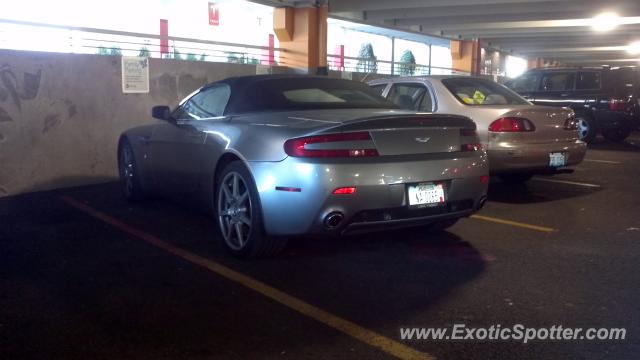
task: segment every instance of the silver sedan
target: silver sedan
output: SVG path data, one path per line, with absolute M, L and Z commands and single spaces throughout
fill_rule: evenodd
M 473 77 L 449 76 L 428 76 L 422 77 L 388 78 L 368 82 L 378 92 L 402 108 L 421 112 L 455 114 L 469 117 L 477 124 L 479 137 L 489 156 L 491 173 L 499 176 L 503 181 L 515 183 L 527 181 L 533 175 L 539 173 L 554 173 L 560 171 L 571 171 L 566 168 L 576 165 L 583 160 L 586 150 L 586 144 L 578 139 L 577 123 L 572 110 L 567 108 L 547 107 L 534 105 L 507 88 L 490 80 Z
M 308 234 L 334 235 L 420 225 L 436 229 L 443 229 L 480 209 L 486 200 L 488 173 L 486 154 L 480 147 L 474 123 L 465 117 L 444 115 L 418 115 L 414 112 L 399 110 L 364 84 L 353 81 L 316 77 L 271 75 L 231 78 L 205 86 L 186 98 L 173 110 L 166 106 L 155 106 L 151 112 L 159 123 L 130 129 L 121 135 L 118 148 L 119 169 L 124 196 L 132 200 L 139 200 L 150 194 L 169 196 L 195 195 L 216 218 L 226 246 L 237 257 L 269 256 L 281 250 L 287 237 Z

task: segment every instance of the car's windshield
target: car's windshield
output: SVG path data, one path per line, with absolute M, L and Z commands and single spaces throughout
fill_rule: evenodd
M 531 103 L 526 100 L 504 86 L 496 83 L 492 81 L 474 78 L 454 78 L 441 80 L 442 82 L 449 91 L 461 102 L 466 105 L 475 106 L 502 105 L 526 105 Z
M 243 94 L 234 94 L 239 97 L 231 106 L 231 112 L 237 113 L 263 111 L 304 110 L 325 109 L 372 108 L 397 108 L 397 106 L 380 96 L 376 91 L 365 84 L 354 81 L 325 78 L 290 78 L 268 79 L 257 81 L 244 88 Z

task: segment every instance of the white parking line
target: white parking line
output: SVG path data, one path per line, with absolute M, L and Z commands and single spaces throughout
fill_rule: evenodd
M 605 163 L 610 164 L 621 164 L 621 162 L 617 161 L 602 160 L 592 159 L 585 159 L 582 161 L 589 162 Z
M 577 182 L 571 181 L 559 180 L 534 177 L 532 180 L 542 181 L 545 182 L 549 182 L 560 183 L 565 184 L 582 186 L 595 188 L 599 188 L 602 186 L 601 185 L 586 183 Z

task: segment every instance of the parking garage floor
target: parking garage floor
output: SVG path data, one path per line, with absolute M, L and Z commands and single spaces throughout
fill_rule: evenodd
M 413 229 L 332 240 L 301 239 L 291 242 L 284 254 L 271 260 L 237 261 L 225 253 L 213 221 L 187 204 L 159 201 L 132 205 L 123 201 L 116 183 L 29 194 L 0 200 L 0 357 L 7 359 L 31 358 L 240 359 L 376 359 L 395 358 L 478 359 L 506 358 L 515 359 L 637 359 L 640 352 L 640 263 L 640 133 L 623 144 L 596 143 L 573 174 L 535 178 L 523 187 L 508 187 L 497 180 L 491 183 L 490 202 L 476 217 L 463 220 L 446 232 L 432 236 Z M 477 327 L 524 325 L 534 327 L 626 328 L 626 340 L 532 341 L 406 340 L 400 339 L 400 327 L 449 327 L 455 324 Z

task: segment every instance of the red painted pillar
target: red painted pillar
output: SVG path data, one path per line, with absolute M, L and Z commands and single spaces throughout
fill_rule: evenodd
M 339 48 L 339 60 L 337 68 L 341 71 L 344 71 L 344 45 L 340 45 Z
M 164 19 L 160 19 L 160 54 L 161 56 L 169 53 L 168 29 L 168 20 Z
M 268 48 L 269 46 L 268 60 L 268 64 L 270 65 L 274 65 L 275 63 L 275 38 L 274 34 L 269 34 L 269 43 Z

